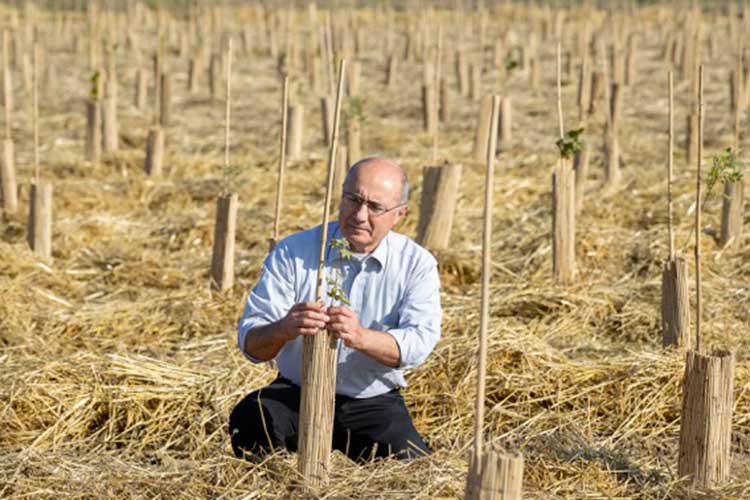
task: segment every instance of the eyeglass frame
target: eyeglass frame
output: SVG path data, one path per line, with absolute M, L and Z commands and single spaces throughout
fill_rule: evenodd
M 348 203 L 353 205 L 358 209 L 363 205 L 367 207 L 368 212 L 371 216 L 378 217 L 398 208 L 405 206 L 409 202 L 404 202 L 396 205 L 390 208 L 381 207 L 377 202 L 373 202 L 355 193 L 347 191 L 342 191 L 342 202 L 346 201 Z M 378 205 L 374 208 L 372 207 L 372 202 Z

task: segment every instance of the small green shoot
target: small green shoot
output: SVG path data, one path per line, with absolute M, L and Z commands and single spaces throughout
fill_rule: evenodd
M 718 154 L 713 157 L 713 164 L 706 177 L 706 194 L 704 203 L 712 197 L 714 188 L 718 183 L 729 184 L 739 181 L 744 177 L 742 172 L 743 164 L 738 160 L 737 153 L 731 148 L 727 148 L 724 152 Z
M 583 127 L 579 129 L 569 130 L 564 136 L 563 138 L 558 139 L 555 143 L 559 150 L 561 158 L 566 159 L 572 158 L 574 154 L 582 149 L 582 142 L 580 141 L 580 137 L 584 130 Z
M 329 242 L 329 247 L 338 249 L 340 258 L 337 261 L 334 271 L 333 277 L 327 277 L 327 282 L 330 287 L 328 291 L 328 296 L 334 300 L 350 306 L 350 302 L 345 292 L 341 287 L 343 279 L 342 261 L 351 259 L 352 253 L 349 243 L 344 237 L 336 239 L 336 237 Z
M 509 73 L 516 69 L 519 65 L 518 61 L 515 60 L 509 56 L 505 59 L 504 64 L 504 66 L 505 70 Z
M 90 99 L 95 102 L 98 100 L 99 94 L 99 83 L 100 73 L 97 69 L 90 78 L 91 85 L 90 92 Z

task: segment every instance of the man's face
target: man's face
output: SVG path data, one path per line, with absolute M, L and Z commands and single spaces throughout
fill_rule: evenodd
M 375 250 L 385 236 L 401 219 L 407 211 L 406 205 L 400 206 L 401 188 L 401 174 L 396 170 L 375 163 L 361 166 L 350 177 L 344 187 L 339 210 L 339 220 L 342 233 L 350 243 L 352 250 L 358 253 L 369 253 Z

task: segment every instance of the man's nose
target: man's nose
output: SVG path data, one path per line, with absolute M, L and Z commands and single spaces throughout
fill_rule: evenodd
M 357 208 L 354 215 L 355 215 L 356 219 L 360 221 L 364 221 L 368 219 L 369 213 L 366 203 L 361 203 Z

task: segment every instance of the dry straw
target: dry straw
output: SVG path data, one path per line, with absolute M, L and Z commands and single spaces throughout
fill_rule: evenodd
M 55 141 L 42 141 L 43 178 L 55 178 L 55 263 L 42 263 L 28 250 L 19 218 L 0 218 L 0 498 L 285 498 L 298 475 L 295 454 L 282 452 L 255 462 L 234 459 L 226 432 L 228 413 L 249 391 L 271 381 L 276 373 L 270 366 L 250 364 L 236 347 L 236 327 L 245 294 L 257 282 L 267 250 L 265 240 L 272 225 L 279 143 L 271 120 L 280 112 L 275 61 L 267 56 L 267 26 L 278 10 L 273 6 L 213 7 L 200 2 L 188 23 L 175 14 L 171 31 L 191 30 L 216 47 L 221 29 L 250 28 L 257 52 L 236 59 L 234 82 L 238 98 L 233 113 L 232 161 L 248 165 L 248 181 L 239 188 L 241 230 L 237 232 L 235 294 L 211 294 L 206 286 L 216 199 L 223 185 L 216 167 L 224 148 L 223 107 L 208 100 L 208 90 L 191 95 L 175 80 L 174 134 L 170 133 L 169 175 L 162 182 L 148 182 L 141 170 L 148 120 L 121 98 L 123 148 L 97 164 L 82 161 L 84 77 L 91 75 L 86 56 L 72 51 L 74 36 L 86 42 L 85 15 L 64 16 L 65 34 L 48 38 L 48 15 L 37 17 L 55 63 L 71 70 L 60 77 L 56 103 L 42 101 L 40 130 Z M 550 138 L 558 134 L 558 120 L 547 118 L 557 91 L 551 81 L 542 80 L 538 94 L 528 92 L 526 80 L 512 72 L 503 87 L 514 100 L 514 145 L 495 173 L 485 421 L 484 432 L 524 453 L 524 498 L 750 499 L 750 365 L 748 354 L 750 257 L 746 245 L 718 260 L 711 230 L 718 228 L 720 197 L 706 202 L 702 288 L 705 297 L 715 297 L 705 309 L 701 343 L 736 348 L 731 480 L 711 493 L 689 492 L 676 474 L 683 356 L 661 347 L 659 313 L 661 259 L 669 253 L 664 167 L 666 101 L 660 48 L 685 13 L 673 4 L 636 8 L 628 19 L 639 28 L 638 84 L 628 87 L 628 107 L 620 138 L 630 161 L 622 168 L 624 191 L 603 200 L 590 197 L 578 220 L 579 280 L 564 289 L 550 283 L 549 167 L 559 158 Z M 402 390 L 416 426 L 436 453 L 423 459 L 358 465 L 333 452 L 329 485 L 320 494 L 328 498 L 413 499 L 462 497 L 473 439 L 479 299 L 479 234 L 482 218 L 483 169 L 465 165 L 449 249 L 440 254 L 442 337 L 424 365 L 406 375 L 410 386 Z M 430 138 L 413 132 L 419 125 L 417 65 L 402 64 L 392 87 L 362 86 L 372 126 L 363 129 L 363 148 L 397 159 L 405 168 L 414 189 L 408 216 L 397 231 L 415 236 L 423 160 L 429 154 Z M 326 161 L 322 145 L 312 145 L 307 159 L 285 170 L 281 229 L 290 232 L 321 223 L 322 180 Z M 692 252 L 695 162 L 686 167 L 684 153 L 677 147 L 673 188 L 675 254 Z M 456 95 L 451 126 L 441 126 L 440 155 L 461 159 L 470 154 L 476 104 Z M 512 36 L 538 29 L 544 8 L 503 2 L 488 17 L 487 42 L 505 33 L 498 19 L 513 19 Z M 30 105 L 19 92 L 13 120 L 20 179 L 33 178 Z M 108 12 L 100 2 L 99 12 L 125 26 L 128 19 L 148 51 L 155 47 L 156 13 L 137 2 L 130 12 Z M 604 19 L 625 14 L 588 5 L 564 11 L 568 34 L 586 22 L 599 34 Z M 706 153 L 731 142 L 733 116 L 719 112 L 706 119 Z M 444 15 L 444 47 L 454 47 L 477 13 L 436 10 Z M 705 101 L 720 110 L 728 97 L 725 78 L 705 79 Z M 351 11 L 363 28 L 373 28 L 371 40 L 385 34 L 376 8 Z M 718 47 L 727 46 L 726 14 L 703 17 L 704 28 L 716 32 Z M 393 10 L 393 49 L 402 55 L 407 12 Z M 383 74 L 371 45 L 363 54 L 363 82 Z M 718 51 L 712 62 L 718 74 L 736 64 L 735 54 Z M 540 43 L 542 69 L 552 69 L 556 47 Z M 592 152 L 591 184 L 602 182 L 600 155 Z M 310 110 L 319 99 L 302 88 L 299 97 Z M 687 95 L 677 87 L 675 110 L 686 109 Z M 123 50 L 121 67 L 135 68 L 132 51 Z M 310 136 L 322 137 L 319 120 L 310 120 Z M 8 7 L 9 27 L 14 15 L 21 27 L 22 13 Z M 563 85 L 563 98 L 575 99 L 575 89 Z M 319 2 L 318 20 L 330 13 Z M 677 111 L 677 134 L 685 121 Z

